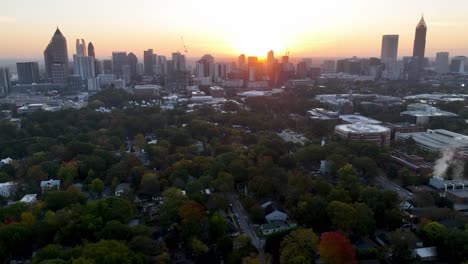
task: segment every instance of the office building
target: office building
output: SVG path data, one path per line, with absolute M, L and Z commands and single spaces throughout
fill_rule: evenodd
M 458 73 L 461 74 L 465 73 L 465 65 L 467 61 L 467 57 L 463 56 L 457 56 L 453 58 L 450 65 L 450 72 L 454 73 Z
M 86 45 L 84 39 L 76 39 L 76 55 L 81 56 L 87 56 L 87 52 Z
M 275 61 L 274 52 L 273 50 L 270 50 L 267 55 L 267 65 L 271 65 L 274 64 Z
M 296 78 L 301 79 L 306 79 L 308 76 L 308 68 L 306 62 L 302 61 L 298 63 L 296 69 Z
M 144 52 L 143 57 L 144 71 L 145 75 L 147 75 L 151 76 L 155 74 L 154 69 L 154 67 L 157 63 L 157 55 L 153 53 L 153 49 L 149 49 L 145 51 Z
M 380 125 L 372 124 L 354 123 L 356 124 L 351 124 L 339 125 L 335 127 L 335 134 L 342 138 L 355 141 L 363 141 L 373 143 L 379 146 L 388 146 L 390 143 L 391 134 L 391 130 L 388 128 Z
M 241 54 L 238 58 L 238 62 L 237 67 L 240 68 L 244 68 L 246 64 L 246 56 L 243 54 Z
M 323 74 L 331 74 L 336 73 L 336 62 L 333 60 L 327 60 L 323 61 L 320 67 Z
M 339 60 L 337 61 L 336 72 L 341 73 L 346 73 L 354 75 L 361 75 L 363 71 L 363 67 L 362 60 L 356 57 L 351 58 Z
M 10 74 L 8 68 L 0 68 L 0 95 L 6 95 L 10 92 L 11 88 L 11 83 Z
M 422 70 L 424 66 L 425 54 L 426 41 L 427 27 L 425 21 L 423 16 L 416 27 L 414 44 L 413 51 L 413 57 L 416 57 L 418 61 L 418 66 L 420 71 Z
M 112 72 L 118 77 L 122 77 L 123 75 L 123 66 L 127 64 L 127 53 L 125 52 L 113 52 L 112 55 Z
M 449 53 L 447 52 L 438 52 L 436 54 L 435 69 L 438 74 L 444 74 L 449 72 Z
M 411 104 L 407 106 L 407 111 L 401 112 L 401 115 L 405 121 L 411 122 L 420 125 L 427 124 L 436 119 L 442 119 L 455 118 L 459 116 L 453 113 L 441 110 L 433 106 L 427 104 L 415 103 L 416 104 Z
M 397 61 L 398 49 L 399 35 L 384 35 L 382 38 L 381 59 L 384 64 L 388 61 Z
M 44 55 L 46 71 L 47 77 L 53 81 L 53 83 L 64 85 L 67 83 L 67 79 L 69 72 L 69 64 L 67 48 L 67 43 L 66 39 L 63 35 L 58 28 L 57 28 L 50 42 L 44 51 Z
M 214 61 L 214 57 L 209 54 L 205 54 L 201 59 L 197 61 L 196 66 L 196 77 L 201 78 L 205 77 L 209 77 L 212 79 L 214 78 L 215 66 Z
M 138 59 L 137 57 L 133 52 L 129 53 L 127 57 L 127 61 L 129 68 L 129 74 L 130 80 L 131 82 L 135 81 L 138 75 L 137 73 L 138 63 Z
M 24 62 L 20 63 L 17 63 L 18 82 L 21 84 L 27 84 L 38 83 L 40 80 L 39 70 L 38 63 L 36 62 Z
M 93 46 L 92 42 L 89 42 L 88 45 L 88 50 L 87 48 L 88 56 L 95 58 L 93 59 L 96 59 L 94 44 Z
M 102 61 L 102 74 L 112 74 L 112 60 L 111 60 L 106 59 Z
M 415 141 L 417 145 L 424 149 L 435 152 L 442 151 L 450 149 L 460 151 L 464 151 L 468 150 L 468 136 L 461 134 L 456 133 L 442 129 L 436 129 L 434 130 L 427 130 L 426 132 L 404 133 L 396 133 L 395 137 L 397 141 L 398 140 L 407 140 L 411 138 Z

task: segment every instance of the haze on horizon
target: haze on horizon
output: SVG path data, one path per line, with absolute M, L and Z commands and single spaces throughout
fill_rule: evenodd
M 400 34 L 399 57 L 412 54 L 415 27 L 423 12 L 428 28 L 426 56 L 431 57 L 438 51 L 449 51 L 451 56 L 468 54 L 468 34 L 464 34 L 468 22 L 465 18 L 465 12 L 468 8 L 468 1 L 450 0 L 443 1 L 433 0 L 395 0 L 390 2 L 383 0 L 355 0 L 339 1 L 291 0 L 286 2 L 273 0 L 239 0 L 228 4 L 213 0 L 174 0 L 170 1 L 150 0 L 100 0 L 62 1 L 48 0 L 17 0 L 4 2 L 0 11 L 0 33 L 3 39 L 0 43 L 0 59 L 42 59 L 44 49 L 58 26 L 68 40 L 68 55 L 74 54 L 74 39 L 81 38 L 93 43 L 98 57 L 103 58 L 110 57 L 112 51 L 134 52 L 140 58 L 144 49 L 153 48 L 157 54 L 167 55 L 178 50 L 183 52 L 182 35 L 189 50 L 188 57 L 196 57 L 208 53 L 221 57 L 237 56 L 242 53 L 264 57 L 271 48 L 279 55 L 289 50 L 293 57 L 379 56 L 382 34 Z

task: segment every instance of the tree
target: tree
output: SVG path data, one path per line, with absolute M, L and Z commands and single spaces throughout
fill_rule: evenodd
M 200 224 L 201 220 L 204 216 L 204 207 L 198 203 L 194 201 L 189 201 L 184 204 L 178 209 L 178 214 L 181 219 L 181 224 L 182 236 L 186 238 L 190 238 L 190 237 L 199 235 L 200 229 Z
M 334 201 L 328 205 L 327 210 L 328 215 L 332 223 L 333 227 L 342 231 L 347 232 L 351 231 L 356 225 L 357 221 L 357 214 L 355 209 L 351 206 L 345 203 Z
M 311 227 L 319 232 L 322 232 L 328 229 L 330 225 L 329 224 L 330 221 L 327 212 L 327 208 L 328 204 L 326 200 L 320 196 L 317 195 L 312 198 L 308 197 L 298 202 L 295 212 L 296 216 L 295 218 L 302 224 L 306 226 Z
M 200 240 L 196 238 L 193 238 L 191 241 L 190 245 L 192 250 L 194 253 L 194 254 L 198 256 L 208 253 L 209 249 L 207 245 L 205 244 Z
M 288 235 L 284 238 L 281 244 L 280 255 L 280 263 L 283 264 L 309 263 L 313 263 L 318 244 L 318 238 L 312 229 L 299 229 L 293 231 Z
M 355 233 L 362 236 L 366 236 L 371 235 L 374 233 L 375 229 L 375 224 L 374 215 L 372 211 L 366 204 L 360 203 L 355 203 L 353 206 L 355 210 L 358 217 L 358 220 L 354 229 Z
M 356 255 L 354 248 L 348 240 L 342 233 L 338 232 L 326 232 L 321 235 L 320 240 L 319 247 L 320 257 L 325 264 L 357 264 Z
M 410 232 L 402 232 L 401 230 L 397 230 L 391 234 L 391 241 L 392 245 L 391 249 L 392 255 L 392 260 L 396 263 L 413 263 L 415 256 L 413 251 L 415 247 L 416 243 L 415 236 Z
M 144 135 L 140 134 L 137 134 L 134 139 L 134 142 L 136 146 L 140 149 L 143 149 L 144 148 L 146 144 L 146 140 Z
M 252 254 L 243 258 L 242 259 L 242 264 L 261 264 L 260 260 L 258 256 L 254 254 Z
M 46 194 L 44 199 L 46 208 L 50 209 L 55 211 L 66 207 L 70 205 L 79 203 L 80 204 L 84 204 L 87 199 L 87 195 L 76 188 L 71 186 L 65 191 L 51 191 Z
M 437 222 L 431 222 L 423 226 L 422 231 L 423 234 L 425 238 L 426 238 L 429 245 L 435 245 L 435 246 L 439 245 L 445 241 L 446 241 L 448 234 L 449 233 L 447 228 Z
M 104 182 L 101 180 L 97 178 L 93 180 L 92 181 L 88 188 L 93 192 L 99 195 L 103 192 L 104 188 Z
M 210 237 L 212 241 L 216 241 L 225 235 L 227 229 L 227 225 L 226 221 L 223 216 L 218 213 L 214 213 L 210 218 L 209 225 Z
M 160 222 L 162 227 L 167 228 L 175 223 L 177 219 L 178 215 L 178 211 L 179 207 L 183 205 L 187 201 L 187 197 L 182 193 L 180 189 L 174 188 L 170 188 L 164 191 L 163 195 L 165 199 L 164 203 L 160 206 Z

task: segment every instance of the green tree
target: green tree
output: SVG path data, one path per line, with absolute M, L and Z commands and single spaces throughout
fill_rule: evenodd
M 374 215 L 372 211 L 366 204 L 360 203 L 355 203 L 353 206 L 355 210 L 358 217 L 355 228 L 354 229 L 355 233 L 362 236 L 366 236 L 371 235 L 374 233 L 375 229 L 375 224 Z
M 426 238 L 429 245 L 435 245 L 435 246 L 439 245 L 445 241 L 446 241 L 449 232 L 447 228 L 437 222 L 432 222 L 427 224 L 422 228 L 422 232 L 425 238 Z
M 210 218 L 209 227 L 211 241 L 215 241 L 219 239 L 225 235 L 227 228 L 227 223 L 223 216 L 218 213 L 214 213 Z
M 333 226 L 333 227 L 342 231 L 347 232 L 351 231 L 356 226 L 357 222 L 357 214 L 355 209 L 351 206 L 345 203 L 340 202 L 336 201 L 332 201 L 327 208 L 327 212 Z
M 284 264 L 309 263 L 313 263 L 314 261 L 315 254 L 317 251 L 318 243 L 319 239 L 312 229 L 299 229 L 293 231 L 284 238 L 281 244 L 280 255 L 280 263 Z
M 392 255 L 392 260 L 396 263 L 413 263 L 415 256 L 413 251 L 416 245 L 416 241 L 414 235 L 409 232 L 404 232 L 397 230 L 391 234 L 391 239 L 392 245 L 391 249 Z
M 99 195 L 102 194 L 102 193 L 104 189 L 104 182 L 101 180 L 97 178 L 93 180 L 92 181 L 88 188 L 93 192 Z

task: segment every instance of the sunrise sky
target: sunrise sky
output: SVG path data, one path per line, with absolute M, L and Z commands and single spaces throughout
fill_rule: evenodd
M 13 0 L 2 1 L 0 11 L 0 59 L 13 59 L 40 58 L 57 25 L 68 40 L 69 57 L 75 52 L 74 39 L 81 38 L 93 42 L 98 58 L 110 57 L 112 51 L 131 51 L 141 58 L 144 49 L 153 48 L 156 53 L 167 55 L 176 50 L 183 50 L 181 35 L 189 49 L 188 57 L 198 57 L 206 53 L 225 57 L 241 54 L 264 56 L 271 48 L 279 55 L 289 50 L 294 57 L 380 56 L 381 38 L 382 34 L 400 34 L 399 57 L 411 54 L 415 27 L 423 12 L 428 25 L 427 56 L 433 56 L 438 51 L 449 51 L 453 55 L 468 55 L 468 21 L 466 17 L 468 1 L 454 0 L 329 0 L 325 1 L 307 0 L 241 0 L 231 1 L 209 0 L 74 0 Z

